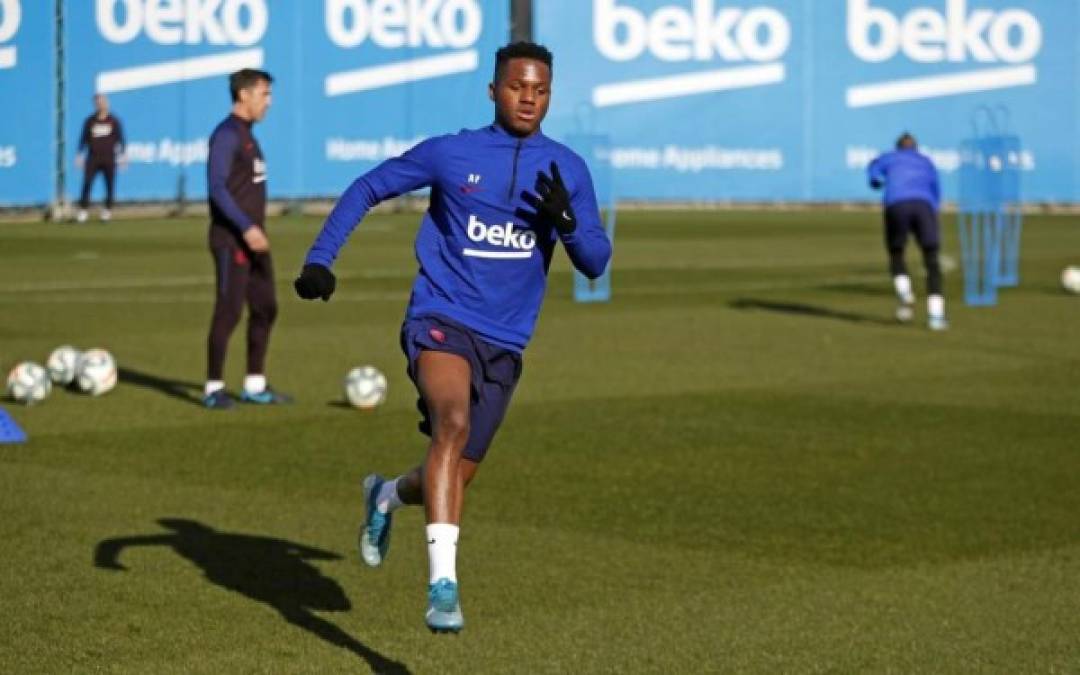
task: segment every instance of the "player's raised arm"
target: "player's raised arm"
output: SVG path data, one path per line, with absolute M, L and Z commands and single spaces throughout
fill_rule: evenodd
M 571 187 L 567 187 L 558 164 L 553 161 L 550 165 L 550 175 L 538 171 L 536 187 L 539 198 L 525 194 L 525 199 L 545 217 L 553 223 L 573 265 L 583 274 L 593 280 L 604 273 L 612 252 L 611 244 L 603 227 L 591 178 L 583 162 L 578 166 L 569 164 L 573 173 Z
M 126 548 L 136 546 L 174 545 L 177 536 L 170 534 L 162 534 L 160 535 L 152 535 L 112 538 L 101 541 L 95 548 L 94 559 L 95 567 L 120 571 L 128 569 L 119 562 L 120 553 Z
M 886 177 L 883 156 L 879 156 L 872 161 L 868 166 L 867 170 L 869 183 L 870 187 L 874 189 L 879 189 L 884 186 Z
M 293 285 L 300 298 L 329 300 L 336 287 L 336 280 L 330 269 L 352 232 L 372 207 L 383 201 L 431 184 L 433 179 L 431 155 L 438 139 L 430 139 L 420 143 L 400 156 L 385 161 L 353 182 L 337 201 L 307 254 L 301 273 Z

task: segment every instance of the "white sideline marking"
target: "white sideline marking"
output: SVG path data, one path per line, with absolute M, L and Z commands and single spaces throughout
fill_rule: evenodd
M 616 292 L 625 296 L 704 295 L 728 292 L 739 292 L 813 288 L 831 284 L 881 282 L 881 275 L 877 273 L 782 281 L 754 281 L 700 284 L 681 286 L 677 289 L 647 287 L 623 289 Z M 85 303 L 120 304 L 158 304 L 185 303 L 212 304 L 212 294 L 208 291 L 204 293 L 160 294 L 136 296 L 129 295 L 81 293 L 39 297 L 29 301 L 35 304 L 81 304 Z M 337 302 L 388 301 L 403 301 L 408 299 L 409 291 L 361 292 L 335 293 L 333 300 Z M 0 305 L 11 304 L 24 304 L 28 302 L 25 296 L 14 287 L 7 287 L 0 294 Z M 109 287 L 95 286 L 99 290 L 110 288 L 168 287 L 166 284 L 144 284 L 138 285 L 118 283 Z M 79 284 L 60 289 L 51 288 L 47 289 L 38 288 L 33 290 L 87 290 L 92 288 L 85 284 Z M 205 277 L 199 283 L 213 284 L 212 277 Z M 348 275 L 343 278 L 360 278 L 362 275 Z
M 187 304 L 210 305 L 214 302 L 212 293 L 158 294 L 134 296 L 127 295 L 67 294 L 60 296 L 48 296 L 35 298 L 31 303 L 37 305 L 51 304 L 72 305 L 90 304 L 101 305 L 170 305 Z M 403 291 L 398 292 L 340 293 L 333 295 L 333 302 L 360 302 L 383 301 L 403 302 L 408 300 L 410 293 Z M 0 305 L 28 304 L 25 298 L 0 296 Z
M 3 293 L 22 293 L 53 292 L 94 290 L 157 288 L 165 288 L 209 284 L 214 284 L 214 277 L 210 275 L 167 277 L 151 279 L 124 279 L 72 281 L 45 281 L 7 285 L 0 289 Z
M 212 286 L 216 279 L 211 275 L 193 275 L 189 276 L 166 277 L 149 279 L 137 278 L 87 281 L 46 281 L 10 284 L 0 287 L 0 296 L 10 293 L 45 293 L 74 291 L 128 289 L 132 290 L 158 288 L 162 289 L 195 286 Z M 345 273 L 336 275 L 339 280 L 358 279 L 411 279 L 415 274 L 415 270 L 373 269 L 355 273 Z M 282 280 L 282 284 L 291 286 L 291 282 Z
M 855 108 L 992 90 L 1036 84 L 1037 80 L 1037 70 L 1032 64 L 1018 66 L 986 69 L 852 86 L 847 89 L 846 98 L 848 107 Z
M 782 62 L 758 65 L 737 67 L 600 85 L 593 89 L 592 101 L 595 106 L 602 107 L 657 100 L 703 93 L 745 88 L 780 83 L 785 79 L 785 67 Z
M 479 67 L 479 55 L 477 50 L 465 50 L 434 56 L 422 57 L 394 63 L 329 74 L 325 80 L 325 95 L 336 96 L 416 81 L 473 71 Z
M 263 65 L 264 53 L 261 47 L 206 56 L 195 57 L 140 66 L 101 72 L 96 79 L 97 91 L 101 93 L 112 93 L 230 74 L 235 71 L 245 68 L 259 68 Z

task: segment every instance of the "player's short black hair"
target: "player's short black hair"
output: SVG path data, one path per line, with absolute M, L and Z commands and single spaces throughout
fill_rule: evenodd
M 268 84 L 273 83 L 273 78 L 268 72 L 261 70 L 249 68 L 245 68 L 231 74 L 229 78 L 229 85 L 232 102 L 237 102 L 239 99 L 239 91 L 252 87 L 260 81 L 264 81 Z
M 497 51 L 495 69 L 494 80 L 498 80 L 502 70 L 511 59 L 518 58 L 524 58 L 536 60 L 546 64 L 553 75 L 553 55 L 545 46 L 531 42 L 523 41 L 518 41 L 506 45 Z
M 917 142 L 914 136 L 905 130 L 896 141 L 896 149 L 906 149 L 908 148 L 913 149 L 917 148 Z

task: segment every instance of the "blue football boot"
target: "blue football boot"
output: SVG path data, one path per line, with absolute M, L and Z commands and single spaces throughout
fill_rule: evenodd
M 361 557 L 366 564 L 373 567 L 379 566 L 385 558 L 389 550 L 392 519 L 391 514 L 381 512 L 377 509 L 376 499 L 386 480 L 377 474 L 370 474 L 364 478 L 363 485 L 365 504 L 365 520 L 360 535 L 360 549 Z
M 442 578 L 429 586 L 429 603 L 425 618 L 426 624 L 433 633 L 457 633 L 462 630 L 464 622 L 458 598 L 458 587 L 456 582 L 451 581 L 447 578 Z
M 204 407 L 214 410 L 227 410 L 233 408 L 235 404 L 235 400 L 223 389 L 212 392 L 205 396 L 202 400 Z
M 293 398 L 287 394 L 275 391 L 268 386 L 261 392 L 257 393 L 253 393 L 243 390 L 241 394 L 240 400 L 245 403 L 262 405 L 279 404 L 289 404 L 293 402 Z

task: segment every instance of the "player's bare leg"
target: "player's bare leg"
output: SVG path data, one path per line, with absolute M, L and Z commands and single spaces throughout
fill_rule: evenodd
M 429 604 L 425 620 L 431 630 L 439 632 L 458 632 L 464 625 L 458 598 L 456 570 L 456 555 L 462 499 L 465 483 L 461 469 L 462 455 L 469 437 L 471 390 L 471 367 L 463 357 L 444 352 L 423 351 L 418 358 L 418 384 L 431 418 L 432 435 L 422 477 L 430 569 Z
M 424 503 L 424 465 L 419 465 L 392 482 L 386 482 L 387 486 L 393 484 L 396 496 L 399 502 L 404 505 L 420 505 Z M 458 470 L 458 481 L 464 488 L 470 484 L 478 469 L 479 463 L 464 457 L 459 461 Z M 460 524 L 462 513 L 462 508 L 464 489 L 462 489 L 453 510 L 454 522 Z
M 426 528 L 430 563 L 429 607 L 426 621 L 432 630 L 457 632 L 464 623 L 457 599 L 456 548 L 465 488 L 475 475 L 479 463 L 462 457 L 468 439 L 471 398 L 471 370 L 468 362 L 460 356 L 444 352 L 423 351 L 417 360 L 417 382 L 431 420 L 431 440 L 425 462 L 391 482 L 376 475 L 365 477 L 364 485 L 367 515 L 360 543 L 362 559 L 371 566 L 380 565 L 388 550 L 392 512 L 404 504 L 424 504 L 428 523 Z
M 367 475 L 363 482 L 367 512 L 360 539 L 361 558 L 368 564 L 374 567 L 381 564 L 388 552 L 392 513 L 402 506 L 424 504 L 424 486 L 425 464 L 421 464 L 392 480 L 387 480 L 376 474 Z M 471 483 L 479 467 L 479 462 L 463 457 L 458 461 L 458 482 L 462 487 L 452 508 L 452 522 L 459 525 L 462 517 L 464 489 Z

